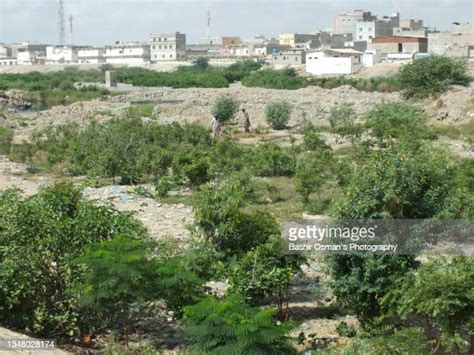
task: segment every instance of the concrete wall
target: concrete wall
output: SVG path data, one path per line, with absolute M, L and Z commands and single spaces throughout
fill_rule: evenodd
M 77 51 L 70 47 L 64 47 L 48 46 L 46 49 L 46 61 L 52 63 L 77 63 Z
M 368 46 L 368 50 L 379 50 L 382 54 L 397 53 L 409 53 L 418 52 L 422 53 L 427 52 L 427 46 L 428 46 L 426 38 L 408 37 L 391 36 L 391 37 L 378 38 L 373 40 Z
M 468 57 L 468 48 L 470 45 L 474 45 L 474 38 L 473 23 L 465 23 L 461 24 L 453 24 L 453 32 L 448 32 L 428 33 L 428 52 L 432 54 L 441 55 L 445 55 L 451 57 Z

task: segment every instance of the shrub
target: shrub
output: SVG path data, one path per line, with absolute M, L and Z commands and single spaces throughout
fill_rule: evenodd
M 298 164 L 295 176 L 295 183 L 297 192 L 301 194 L 304 203 L 308 205 L 310 194 L 315 192 L 320 194 L 323 184 L 330 179 L 332 168 L 332 156 L 330 151 L 325 149 L 320 151 L 312 153 L 311 155 L 303 157 Z
M 206 70 L 209 66 L 209 59 L 204 57 L 200 57 L 193 61 L 193 68 L 197 69 L 198 70 Z
M 448 90 L 451 85 L 468 85 L 470 81 L 467 71 L 467 65 L 465 61 L 457 59 L 441 56 L 431 56 L 426 58 L 415 60 L 411 63 L 406 65 L 400 70 L 399 79 L 402 91 L 405 97 L 410 97 L 421 98 L 425 97 Z
M 0 125 L 0 154 L 4 154 L 6 155 L 10 154 L 11 150 L 11 145 L 13 138 L 14 135 L 12 130 L 6 127 L 1 127 Z
M 126 235 L 133 239 L 146 238 L 146 232 L 143 226 L 129 216 L 105 206 L 95 206 L 91 203 L 82 199 L 80 190 L 63 183 L 43 189 L 36 195 L 23 199 L 18 192 L 10 190 L 0 195 L 1 244 L 0 253 L 0 322 L 5 325 L 20 329 L 29 329 L 39 334 L 54 335 L 78 335 L 80 318 L 87 316 L 79 312 L 76 296 L 69 291 L 71 287 L 82 282 L 83 269 L 72 262 L 75 258 L 81 256 L 88 245 L 113 238 L 119 235 Z
M 291 111 L 291 107 L 288 101 L 277 101 L 268 104 L 265 111 L 266 115 L 266 119 L 273 129 L 280 130 L 285 128 L 289 120 Z
M 355 111 L 350 105 L 346 104 L 342 104 L 331 109 L 329 120 L 330 125 L 335 131 L 338 134 L 342 137 L 350 136 L 354 138 L 359 134 L 355 123 L 356 117 Z
M 200 353 L 227 354 L 296 354 L 296 350 L 292 347 L 291 340 L 287 335 L 296 325 L 292 323 L 277 324 L 273 318 L 276 311 L 272 309 L 259 310 L 258 308 L 252 308 L 245 305 L 241 297 L 232 294 L 224 300 L 218 301 L 211 298 L 206 299 L 193 306 L 185 307 L 185 313 L 186 332 L 192 342 L 191 350 Z
M 237 101 L 231 97 L 225 96 L 220 96 L 216 101 L 212 109 L 212 115 L 218 118 L 222 122 L 231 121 L 234 117 L 239 105 Z
M 395 288 L 385 299 L 384 302 L 395 304 L 395 314 L 405 317 L 417 315 L 429 318 L 431 323 L 439 326 L 441 333 L 437 340 L 433 354 L 441 343 L 451 353 L 462 353 L 468 351 L 469 341 L 463 334 L 466 327 L 472 338 L 474 334 L 474 278 L 472 272 L 474 268 L 474 259 L 467 257 L 459 256 L 457 257 L 437 257 L 424 264 L 415 272 L 410 273 L 400 280 L 399 287 Z

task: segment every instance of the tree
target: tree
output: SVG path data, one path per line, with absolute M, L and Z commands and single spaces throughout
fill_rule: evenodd
M 284 255 L 281 238 L 276 235 L 270 237 L 266 243 L 258 246 L 241 257 L 231 270 L 229 280 L 231 287 L 230 291 L 244 296 L 246 302 L 252 305 L 260 305 L 264 301 L 277 302 L 279 314 L 282 318 L 287 319 L 287 310 L 283 311 L 285 301 L 288 302 L 288 290 L 293 277 L 301 270 L 300 267 L 305 261 L 304 257 L 293 255 Z
M 220 96 L 216 101 L 212 109 L 212 115 L 219 119 L 222 122 L 226 122 L 232 120 L 234 117 L 239 105 L 237 101 L 231 97 L 227 96 Z
M 265 111 L 266 115 L 267 122 L 271 125 L 273 129 L 277 130 L 281 130 L 285 128 L 289 120 L 291 111 L 291 107 L 288 101 L 276 101 L 268 104 Z
M 418 144 L 421 140 L 432 137 L 429 129 L 426 124 L 428 117 L 420 108 L 403 102 L 395 102 L 391 103 L 385 103 L 377 105 L 374 109 L 368 112 L 366 116 L 366 127 L 375 138 L 382 144 L 389 144 L 395 139 L 402 139 L 405 141 L 413 142 Z
M 308 204 L 310 195 L 315 192 L 319 195 L 321 191 L 321 187 L 327 182 L 330 177 L 332 169 L 332 153 L 328 150 L 324 149 L 310 154 L 299 160 L 295 176 L 296 189 L 301 195 L 305 204 Z
M 88 245 L 113 238 L 118 235 L 126 235 L 133 239 L 145 238 L 147 232 L 142 225 L 128 215 L 116 211 L 107 206 L 95 206 L 90 202 L 83 200 L 79 189 L 69 184 L 61 183 L 42 189 L 38 194 L 23 199 L 18 192 L 10 190 L 0 195 L 0 274 L 0 321 L 5 325 L 20 329 L 29 329 L 41 335 L 73 335 L 79 333 L 79 323 L 85 315 L 79 311 L 76 298 L 69 291 L 72 286 L 81 283 L 83 269 L 75 264 L 73 260 L 83 254 L 84 250 Z
M 399 144 L 384 150 L 371 152 L 363 163 L 355 168 L 350 177 L 350 183 L 343 190 L 341 196 L 335 207 L 335 217 L 348 219 L 420 219 L 433 217 L 442 206 L 448 192 L 452 173 L 448 162 L 438 150 L 436 155 L 427 147 L 413 152 L 409 147 Z M 399 278 L 418 266 L 415 255 L 334 255 L 329 258 L 333 280 L 332 285 L 334 293 L 341 304 L 354 312 L 364 324 L 369 324 L 383 313 L 380 301 L 392 288 L 396 287 Z
M 297 326 L 293 323 L 287 322 L 279 324 L 273 318 L 277 310 L 271 309 L 260 310 L 246 305 L 241 297 L 236 295 L 230 295 L 226 299 L 219 301 L 212 298 L 208 298 L 193 306 L 185 307 L 184 315 L 186 327 L 185 329 L 192 342 L 191 350 L 199 353 L 230 354 L 297 354 L 296 350 L 292 347 L 291 340 L 287 334 Z
M 204 57 L 200 57 L 193 61 L 193 68 L 197 69 L 198 70 L 207 70 L 205 69 L 209 68 L 209 59 Z
M 13 134 L 12 130 L 6 127 L 1 127 L 0 125 L 0 154 L 10 154 L 11 150 L 11 143 L 13 139 Z
M 353 144 L 354 142 L 354 138 L 360 134 L 359 129 L 355 122 L 356 118 L 355 112 L 351 105 L 345 104 L 340 105 L 332 108 L 330 113 L 329 122 L 331 126 L 339 136 L 343 137 L 350 136 Z
M 399 280 L 398 287 L 393 289 L 383 300 L 384 305 L 388 305 L 394 308 L 394 313 L 405 318 L 414 315 L 425 316 L 432 328 L 436 323 L 441 332 L 432 353 L 436 353 L 440 345 L 444 345 L 449 353 L 464 353 L 469 351 L 469 341 L 474 340 L 474 259 L 463 256 L 447 257 L 433 257 L 415 272 L 411 272 Z M 462 332 L 467 328 L 472 339 L 466 338 Z
M 197 194 L 194 206 L 193 205 L 196 226 L 202 233 L 206 240 L 211 242 L 218 252 L 225 252 L 226 258 L 235 255 L 240 255 L 260 244 L 265 242 L 271 236 L 279 233 L 277 224 L 274 217 L 269 213 L 261 211 L 251 212 L 245 211 L 245 203 L 242 190 L 238 184 L 229 184 L 224 182 L 218 187 L 205 187 Z
M 432 56 L 425 58 L 413 61 L 413 62 L 402 67 L 399 74 L 399 80 L 404 96 L 409 97 L 421 98 L 425 97 L 448 90 L 451 85 L 468 85 L 470 81 L 467 71 L 467 64 L 464 60 L 440 56 Z

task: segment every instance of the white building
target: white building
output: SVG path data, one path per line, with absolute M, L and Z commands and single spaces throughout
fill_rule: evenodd
M 334 17 L 333 24 L 333 28 L 334 34 L 352 34 L 354 40 L 356 37 L 356 27 L 359 22 L 366 21 L 372 21 L 376 20 L 376 16 L 372 15 L 370 11 L 360 10 L 359 9 L 351 12 L 347 12 L 339 14 Z
M 10 58 L 11 56 L 11 49 L 8 47 L 4 45 L 0 45 L 0 59 L 6 58 Z
M 323 49 L 316 51 L 308 52 L 306 55 L 306 72 L 315 75 L 346 75 L 356 73 L 362 66 L 361 55 L 362 57 L 362 52 L 347 48 L 345 49 Z
M 376 64 L 381 62 L 381 52 L 376 50 L 366 50 L 362 56 L 362 65 L 365 67 L 371 67 L 375 65 Z
M 51 64 L 64 63 L 77 63 L 77 52 L 74 48 L 70 47 L 64 47 L 48 46 L 46 49 L 46 62 Z
M 186 56 L 186 36 L 184 33 L 177 32 L 169 34 L 150 35 L 150 48 L 151 60 L 152 62 L 169 61 L 183 60 Z
M 115 42 L 117 43 L 114 46 L 106 47 L 104 55 L 105 61 L 108 64 L 120 64 L 141 65 L 146 64 L 150 62 L 150 46 L 144 44 L 132 42 L 128 43 Z
M 398 12 L 379 20 L 361 22 L 358 22 L 356 26 L 356 36 L 353 40 L 360 41 L 365 41 L 370 43 L 373 38 L 376 38 L 388 36 L 392 36 L 394 33 L 394 28 L 398 28 L 400 21 Z
M 15 58 L 0 58 L 0 66 L 7 66 L 14 65 L 18 65 L 18 60 Z
M 84 48 L 86 49 L 82 49 L 78 50 L 78 63 L 83 64 L 101 64 L 105 63 L 105 48 Z
M 31 65 L 35 63 L 36 63 L 39 53 L 35 51 L 31 51 L 28 50 L 24 51 L 19 51 L 17 54 L 17 58 L 19 66 L 20 65 Z

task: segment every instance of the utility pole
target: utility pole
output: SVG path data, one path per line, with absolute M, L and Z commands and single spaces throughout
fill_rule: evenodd
M 59 40 L 59 45 L 64 46 L 66 41 L 65 36 L 65 21 L 64 4 L 64 0 L 58 0 L 58 20 Z

